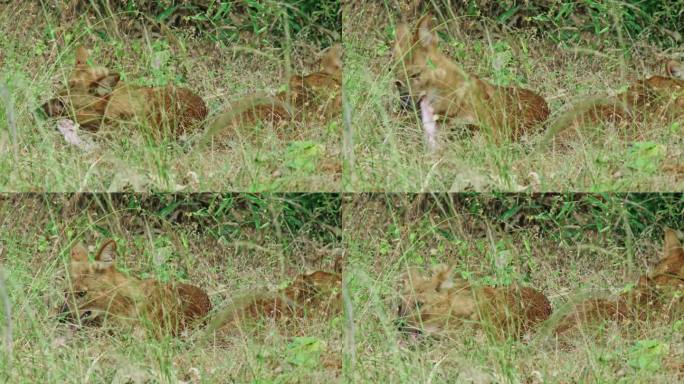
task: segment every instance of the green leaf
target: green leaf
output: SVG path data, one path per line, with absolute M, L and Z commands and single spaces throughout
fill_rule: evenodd
M 314 368 L 320 364 L 320 359 L 322 352 L 324 352 L 326 348 L 325 344 L 322 340 L 312 337 L 296 337 L 287 345 L 286 356 L 286 361 L 291 364 L 300 367 Z
M 658 144 L 653 142 L 635 142 L 629 149 L 627 154 L 626 167 L 640 172 L 655 173 L 660 162 L 665 154 L 665 148 L 662 144 Z
M 499 16 L 498 19 L 499 22 L 504 23 L 517 12 L 520 7 L 519 5 L 518 5 L 506 11 Z
M 315 171 L 317 161 L 323 153 L 323 146 L 317 143 L 306 141 L 302 141 L 300 142 L 293 142 L 288 145 L 285 156 L 285 166 L 292 169 L 311 173 Z
M 156 19 L 160 22 L 163 22 L 175 12 L 178 7 L 179 6 L 174 6 L 168 8 L 158 15 Z
M 658 340 L 639 340 L 628 350 L 628 365 L 637 370 L 658 371 L 661 367 L 661 362 L 663 357 L 668 353 L 669 345 Z

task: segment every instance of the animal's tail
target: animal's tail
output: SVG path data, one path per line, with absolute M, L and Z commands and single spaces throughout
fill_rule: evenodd
M 201 342 L 208 342 L 218 334 L 230 334 L 233 328 L 239 328 L 243 325 L 245 321 L 258 321 L 259 318 L 269 317 L 273 318 L 290 317 L 299 309 L 299 305 L 285 295 L 279 292 L 259 292 L 255 293 L 250 293 L 236 299 L 229 305 L 214 314 L 201 337 Z
M 540 324 L 535 334 L 535 338 L 543 340 L 547 340 L 555 338 L 569 328 L 568 326 L 571 321 L 568 317 L 576 307 L 576 306 L 593 297 L 590 293 L 586 292 L 578 293 L 567 302 L 561 305 L 551 312 L 550 316 Z
M 571 128 L 578 129 L 584 125 L 597 124 L 609 121 L 618 121 L 622 119 L 628 110 L 624 102 L 618 98 L 602 96 L 588 98 L 576 103 L 553 120 L 551 122 L 544 136 L 540 142 L 543 147 L 567 130 Z
M 253 123 L 258 120 L 278 120 L 289 119 L 294 116 L 294 108 L 287 102 L 278 97 L 260 93 L 247 96 L 231 103 L 227 109 L 218 115 L 209 120 L 208 127 L 200 143 L 205 144 L 215 137 L 219 133 L 230 129 L 235 130 L 243 124 Z

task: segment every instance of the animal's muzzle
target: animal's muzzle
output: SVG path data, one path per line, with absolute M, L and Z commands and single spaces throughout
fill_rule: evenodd
M 397 80 L 395 84 L 399 92 L 401 109 L 409 111 L 416 111 L 417 106 L 412 97 L 407 86 L 401 81 Z
M 83 311 L 82 313 L 74 313 L 67 304 L 63 305 L 58 314 L 58 320 L 60 323 L 73 324 L 89 324 L 95 321 L 93 314 L 90 310 Z
M 71 294 L 67 293 L 65 296 L 65 300 L 59 309 L 57 315 L 58 321 L 62 323 L 75 324 L 88 324 L 96 322 L 97 317 L 93 311 L 86 309 L 85 311 L 78 308 Z
M 417 328 L 408 324 L 407 319 L 409 313 L 410 305 L 402 301 L 397 307 L 397 318 L 393 321 L 396 328 L 400 333 L 418 335 L 423 333 L 419 328 Z
M 73 323 L 74 321 L 74 316 L 69 305 L 65 302 L 60 308 L 57 315 L 58 319 L 59 322 L 64 323 Z
M 66 113 L 66 107 L 63 101 L 59 98 L 55 98 L 48 101 L 40 107 L 40 111 L 48 118 L 64 116 Z

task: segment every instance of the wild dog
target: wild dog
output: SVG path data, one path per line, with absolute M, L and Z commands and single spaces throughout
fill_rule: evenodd
M 665 71 L 667 76 L 653 76 L 649 78 L 637 81 L 630 85 L 627 90 L 613 97 L 601 96 L 587 99 L 572 106 L 552 123 L 544 139 L 546 141 L 554 139 L 561 144 L 568 140 L 583 127 L 597 126 L 606 123 L 610 123 L 621 126 L 639 121 L 671 122 L 684 118 L 684 65 L 672 60 L 667 62 Z
M 555 333 L 558 335 L 588 327 L 593 327 L 606 321 L 614 321 L 620 323 L 642 321 L 648 319 L 671 319 L 684 312 L 684 249 L 677 237 L 676 232 L 670 229 L 666 229 L 664 242 L 663 257 L 654 267 L 650 273 L 640 276 L 636 285 L 616 298 L 594 298 L 586 300 L 574 306 L 570 310 L 555 327 Z
M 425 278 L 415 269 L 410 269 L 404 279 L 404 287 L 398 311 L 397 323 L 401 331 L 432 336 L 439 336 L 464 327 L 470 324 L 482 326 L 496 337 L 505 338 L 520 338 L 546 320 L 551 315 L 551 306 L 545 295 L 535 289 L 514 285 L 502 287 L 476 286 L 464 281 L 453 279 L 453 267 L 439 266 L 433 272 L 431 277 Z
M 330 319 L 342 313 L 341 286 L 342 282 L 340 274 L 321 271 L 316 271 L 310 273 L 300 274 L 286 287 L 274 292 L 263 291 L 237 298 L 230 306 L 221 311 L 212 321 L 210 328 L 211 332 L 216 331 L 221 334 L 228 334 L 247 325 L 258 323 L 265 320 L 285 325 L 308 318 Z
M 549 109 L 544 99 L 536 93 L 523 88 L 497 86 L 468 73 L 439 50 L 439 39 L 434 29 L 431 15 L 422 16 L 412 34 L 406 24 L 399 24 L 396 29 L 396 39 L 393 52 L 396 62 L 396 85 L 399 90 L 401 102 L 405 108 L 420 109 L 423 115 L 423 123 L 426 129 L 428 144 L 433 150 L 436 145 L 435 132 L 430 132 L 437 116 L 448 117 L 467 125 L 490 131 L 495 141 L 499 142 L 504 138 L 517 139 L 542 123 L 548 118 Z
M 248 96 L 231 104 L 228 109 L 213 120 L 208 131 L 208 137 L 230 135 L 237 128 L 253 125 L 258 122 L 270 122 L 277 127 L 293 121 L 321 121 L 330 120 L 341 113 L 342 53 L 342 46 L 337 44 L 327 49 L 321 58 L 319 64 L 319 71 L 305 75 L 294 75 L 289 78 L 287 90 L 278 93 L 275 97 L 259 94 Z
M 82 46 L 77 49 L 75 65 L 64 88 L 58 92 L 58 96 L 45 103 L 42 108 L 49 117 L 68 117 L 78 123 L 83 128 L 90 131 L 98 131 L 102 126 L 117 123 L 131 123 L 149 128 L 153 137 L 158 138 L 166 136 L 179 137 L 200 128 L 208 113 L 205 103 L 201 98 L 188 89 L 171 86 L 152 88 L 129 85 L 120 80 L 120 74 L 103 67 L 88 65 L 89 52 Z
M 141 280 L 133 277 L 129 277 L 117 270 L 114 264 L 117 255 L 116 244 L 113 240 L 105 240 L 92 261 L 88 257 L 87 250 L 80 244 L 75 246 L 71 251 L 68 285 L 65 296 L 66 300 L 60 311 L 66 321 L 90 324 L 111 325 L 116 328 L 130 329 L 136 334 L 145 334 L 147 329 L 153 336 L 177 335 L 205 318 L 211 309 L 211 303 L 207 294 L 200 288 L 189 284 L 177 283 L 166 284 L 152 279 Z
M 281 92 L 278 97 L 282 100 L 289 100 L 300 114 L 316 117 L 320 119 L 331 119 L 340 114 L 341 110 L 342 57 L 342 47 L 339 43 L 329 48 L 320 61 L 320 71 L 303 76 L 297 75 L 291 76 L 289 80 L 289 92 Z M 298 119 L 303 119 L 303 116 Z

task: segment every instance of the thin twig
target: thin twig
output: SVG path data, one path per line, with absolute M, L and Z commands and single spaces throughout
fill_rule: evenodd
M 356 359 L 355 348 L 355 328 L 353 312 L 353 307 L 350 294 L 348 288 L 348 282 L 345 275 L 343 273 L 342 288 L 342 293 L 346 323 L 345 342 L 346 352 L 346 356 L 348 356 L 349 361 L 348 372 L 353 372 L 354 370 Z
M 7 87 L 6 83 L 0 83 L 0 98 L 2 99 L 5 106 L 7 123 L 11 139 L 15 164 L 18 163 L 18 144 L 17 137 L 18 139 L 16 120 L 15 112 L 12 98 Z
M 3 303 L 3 309 L 6 322 L 5 331 L 4 329 L 3 335 L 5 350 L 5 354 L 8 358 L 6 364 L 10 365 L 10 360 L 12 356 L 13 346 L 13 339 L 12 337 L 13 333 L 12 320 L 11 307 L 8 293 L 7 292 L 4 275 L 4 269 L 0 269 L 0 298 Z M 0 246 L 0 258 L 1 260 L 4 249 Z

